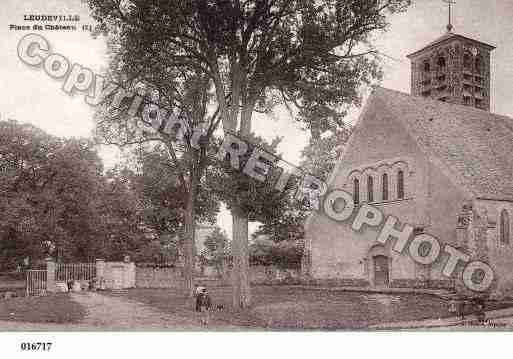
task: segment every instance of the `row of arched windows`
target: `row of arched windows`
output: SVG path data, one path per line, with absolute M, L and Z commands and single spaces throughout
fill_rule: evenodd
M 437 68 L 438 70 L 442 70 L 446 68 L 446 60 L 444 56 L 439 56 L 436 61 Z M 425 60 L 423 63 L 423 71 L 426 72 L 430 72 L 431 70 L 431 65 L 429 60 Z
M 468 54 L 470 53 L 465 53 L 463 59 L 463 65 L 465 69 L 473 70 L 478 73 L 481 73 L 482 60 L 480 56 L 476 56 L 474 59 L 472 55 Z M 436 59 L 436 63 L 438 70 L 443 70 L 446 66 L 446 59 L 444 56 L 440 56 Z M 423 63 L 423 72 L 431 72 L 431 64 L 429 60 L 425 60 Z
M 387 173 L 383 173 L 382 176 L 381 186 L 380 192 L 382 201 L 388 201 L 390 196 L 389 195 L 389 177 Z M 396 183 L 397 189 L 397 199 L 404 199 L 405 195 L 404 184 L 404 173 L 402 169 L 397 172 L 397 179 Z M 374 178 L 371 176 L 367 176 L 367 202 L 375 202 L 375 193 Z M 353 181 L 353 196 L 355 205 L 360 203 L 360 181 L 357 177 Z

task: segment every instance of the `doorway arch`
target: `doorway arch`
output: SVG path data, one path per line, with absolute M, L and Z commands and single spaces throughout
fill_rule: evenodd
M 368 251 L 367 257 L 369 281 L 372 286 L 389 286 L 391 279 L 391 269 L 392 259 L 388 250 L 384 246 L 380 244 L 376 244 L 371 247 Z

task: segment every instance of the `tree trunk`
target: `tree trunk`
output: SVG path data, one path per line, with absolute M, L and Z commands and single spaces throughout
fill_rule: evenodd
M 232 252 L 234 264 L 232 271 L 233 295 L 233 304 L 234 308 L 248 308 L 251 304 L 251 294 L 249 269 L 248 220 L 248 213 L 244 210 L 240 208 L 234 208 L 231 212 L 233 221 L 232 230 Z M 251 117 L 255 102 L 248 103 L 244 101 L 243 108 L 241 113 L 240 134 L 247 137 L 251 132 Z
M 237 127 L 238 117 L 240 109 L 239 105 L 242 99 L 243 110 L 241 114 L 241 118 L 240 135 L 245 136 L 249 135 L 251 131 L 251 116 L 256 100 L 247 101 L 246 90 L 241 88 L 246 81 L 246 74 L 244 71 L 244 66 L 241 67 L 237 59 L 230 58 L 231 68 L 231 103 L 229 107 L 225 99 L 226 98 L 223 84 L 217 68 L 214 80 L 217 99 L 220 107 L 220 111 L 223 121 L 223 128 L 225 135 L 235 131 Z M 233 267 L 231 272 L 231 276 L 233 288 L 233 308 L 245 308 L 250 306 L 251 301 L 249 277 L 248 223 L 248 213 L 238 208 L 231 209 L 233 223 L 232 230 L 232 245 Z
M 185 292 L 187 296 L 191 297 L 193 296 L 194 282 L 194 220 L 191 211 L 191 209 L 188 205 L 186 210 L 185 227 L 184 254 L 184 282 Z M 187 197 L 191 197 L 190 195 Z
M 246 308 L 250 306 L 251 302 L 251 295 L 249 277 L 249 260 L 248 237 L 248 213 L 241 209 L 232 209 L 233 227 L 232 256 L 233 254 L 233 267 L 231 272 L 232 276 L 233 294 L 233 308 Z
M 198 178 L 198 174 L 196 170 L 192 168 L 191 173 L 191 179 L 187 197 L 186 211 L 185 216 L 185 230 L 184 253 L 185 258 L 184 262 L 184 285 L 186 294 L 191 300 L 194 296 L 194 277 L 195 255 L 195 203 L 197 195 Z

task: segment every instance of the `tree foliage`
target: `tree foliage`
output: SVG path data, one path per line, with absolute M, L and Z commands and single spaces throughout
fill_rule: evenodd
M 259 236 L 251 242 L 249 249 L 250 251 L 250 262 L 254 265 L 275 265 L 282 268 L 300 268 L 301 260 L 303 253 L 303 246 L 301 242 L 295 241 L 282 241 L 278 243 L 268 239 L 264 236 Z
M 330 174 L 334 170 L 336 163 L 343 151 L 352 131 L 350 127 L 345 126 L 334 133 L 330 131 L 326 132 L 325 135 L 319 138 L 312 138 L 307 146 L 303 149 L 300 167 L 303 171 L 310 174 L 323 181 L 327 182 Z M 304 237 L 304 223 L 312 208 L 307 201 L 298 201 L 289 196 L 282 204 L 280 215 L 264 218 L 263 223 L 253 235 L 253 239 L 263 236 L 275 242 L 288 241 L 301 241 Z
M 153 266 L 172 266 L 176 264 L 179 256 L 179 245 L 177 242 L 177 237 L 166 236 L 162 236 L 157 239 L 152 240 L 133 253 L 133 260 L 142 266 L 145 264 L 149 264 Z
M 224 266 L 228 260 L 230 256 L 229 240 L 227 235 L 220 227 L 216 226 L 212 232 L 205 238 L 204 243 L 205 249 L 202 251 L 201 256 L 203 259 L 204 264 L 212 265 L 217 269 L 218 273 L 221 273 Z
M 326 182 L 328 181 L 330 175 L 333 170 L 338 159 L 339 159 L 352 132 L 352 128 L 346 125 L 345 125 L 335 131 L 329 131 L 324 133 L 324 136 L 317 138 L 312 137 L 306 147 L 302 150 L 300 166 L 303 170 Z
M 0 161 L 9 163 L 10 171 L 2 173 L 0 177 L 0 252 L 1 262 L 11 267 L 22 262 L 27 256 L 34 262 L 50 255 L 61 261 L 89 261 L 98 258 L 119 258 L 139 245 L 141 240 L 140 219 L 137 199 L 126 185 L 125 181 L 114 174 L 104 175 L 101 161 L 91 141 L 79 139 L 63 139 L 52 136 L 33 126 L 12 121 L 2 121 L 0 125 Z
M 239 157 L 239 168 L 233 168 L 231 164 L 229 155 L 221 160 L 217 160 L 216 164 L 208 176 L 214 190 L 218 195 L 227 205 L 229 209 L 234 208 L 240 209 L 249 214 L 248 218 L 253 221 L 262 221 L 279 216 L 282 212 L 284 207 L 294 188 L 294 183 L 290 182 L 284 191 L 277 191 L 273 186 L 281 173 L 280 169 L 276 166 L 276 161 L 272 162 L 262 157 L 259 160 L 269 166 L 268 172 L 263 171 L 259 174 L 266 177 L 264 182 L 245 174 L 244 169 L 248 161 L 255 151 L 261 150 L 278 158 L 279 156 L 276 150 L 279 143 L 279 137 L 269 143 L 262 138 L 254 135 L 250 135 L 239 139 L 248 145 L 248 149 L 243 155 Z
M 133 188 L 141 196 L 144 217 L 146 225 L 150 227 L 157 236 L 183 236 L 187 195 L 178 178 L 178 169 L 170 160 L 164 145 L 158 143 L 153 146 L 136 146 L 128 156 L 130 160 L 124 166 L 129 175 Z M 214 223 L 219 209 L 218 197 L 213 193 L 210 182 L 203 178 L 199 184 L 198 197 L 196 202 L 195 221 L 201 223 Z M 182 157 L 181 162 L 187 168 L 186 159 Z
M 226 250 L 228 243 L 228 238 L 225 232 L 217 225 L 212 232 L 205 238 L 204 243 L 205 249 L 208 254 L 213 254 L 221 250 Z
M 236 0 L 131 0 L 127 1 L 103 0 L 88 0 L 96 20 L 119 46 L 116 56 L 122 66 L 129 66 L 133 75 L 147 67 L 160 66 L 172 74 L 174 69 L 194 67 L 210 78 L 214 84 L 225 130 L 236 130 L 238 116 L 242 111 L 242 126 L 250 126 L 249 122 L 254 109 L 266 111 L 278 102 L 298 106 L 298 118 L 317 129 L 327 127 L 330 123 L 341 124 L 348 105 L 358 105 L 361 100 L 359 89 L 362 84 L 368 84 L 381 76 L 377 54 L 370 42 L 373 33 L 388 29 L 387 14 L 405 10 L 411 0 L 324 0 L 320 1 L 300 0 L 256 0 L 243 2 Z

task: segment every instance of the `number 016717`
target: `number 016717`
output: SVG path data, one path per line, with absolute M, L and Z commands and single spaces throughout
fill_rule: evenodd
M 24 351 L 50 351 L 52 344 L 51 342 L 22 342 L 20 346 L 21 350 Z

